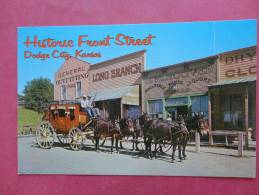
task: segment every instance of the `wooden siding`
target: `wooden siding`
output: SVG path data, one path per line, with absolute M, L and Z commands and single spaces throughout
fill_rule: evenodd
M 238 78 L 251 76 L 256 75 L 256 47 L 248 47 L 250 48 L 246 48 L 233 51 L 220 54 L 219 55 L 219 81 L 227 79 L 234 79 Z
M 55 75 L 54 92 L 54 100 L 61 100 L 61 86 L 65 85 L 66 89 L 66 100 L 75 100 L 76 98 L 76 82 L 82 81 L 81 82 L 81 95 L 86 94 L 89 92 L 89 74 L 88 76 L 89 63 L 85 62 L 73 57 L 71 57 L 63 63 L 63 64 L 60 68 L 56 73 Z M 79 76 L 82 75 L 84 76 Z
M 111 89 L 120 87 L 140 84 L 141 78 L 141 73 L 144 69 L 145 53 L 143 52 L 137 54 L 133 56 L 127 56 L 127 58 L 122 58 L 114 60 L 114 62 L 110 61 L 108 61 L 106 65 L 104 61 L 101 66 L 99 65 L 91 65 L 90 70 L 90 78 L 89 76 L 90 82 L 90 89 L 91 91 L 95 91 Z M 131 73 L 125 73 L 126 68 L 131 69 Z M 102 77 L 102 75 L 103 74 L 106 76 Z M 116 70 L 117 72 L 119 74 L 116 74 Z M 98 66 L 98 68 L 94 67 Z
M 207 58 L 206 60 L 197 61 L 199 62 L 185 63 L 183 64 L 164 68 L 147 72 L 144 73 L 142 88 L 143 97 L 145 101 L 151 99 L 155 99 L 178 96 L 184 96 L 201 93 L 206 93 L 208 90 L 208 85 L 217 82 L 217 71 L 216 59 L 215 57 L 211 58 Z

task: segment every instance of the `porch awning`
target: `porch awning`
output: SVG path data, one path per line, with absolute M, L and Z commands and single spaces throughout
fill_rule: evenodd
M 122 98 L 122 103 L 124 104 L 135 105 L 139 105 L 139 86 L 137 85 L 133 86 L 126 86 L 118 88 L 110 89 L 111 90 L 94 91 L 90 92 L 90 95 L 95 97 L 94 101 L 101 101 L 118 99 Z
M 209 87 L 213 87 L 227 85 L 236 84 L 243 83 L 247 83 L 256 81 L 256 76 L 250 76 L 252 77 L 247 77 L 235 79 L 231 79 L 225 80 L 209 85 L 207 86 Z

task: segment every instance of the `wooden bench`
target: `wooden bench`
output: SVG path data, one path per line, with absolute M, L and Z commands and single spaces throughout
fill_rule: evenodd
M 244 131 L 240 131 L 232 130 L 234 131 L 218 130 L 213 130 L 215 131 L 210 131 L 209 134 L 209 145 L 213 145 L 213 135 L 220 136 L 225 136 L 225 144 L 228 145 L 228 136 L 235 137 L 239 138 L 238 139 L 238 156 L 243 156 L 244 141 L 244 137 L 245 133 Z

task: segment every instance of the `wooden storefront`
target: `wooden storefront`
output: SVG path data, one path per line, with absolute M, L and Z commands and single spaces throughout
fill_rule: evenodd
M 65 100 L 75 100 L 80 101 L 83 95 L 88 95 L 97 96 L 94 100 L 96 105 L 100 110 L 102 116 L 106 119 L 112 119 L 124 117 L 130 117 L 135 118 L 141 113 L 141 96 L 140 94 L 141 74 L 145 67 L 145 54 L 146 50 L 142 50 L 122 56 L 120 56 L 115 58 L 91 65 L 87 62 L 78 59 L 74 57 L 71 57 L 64 62 L 55 74 L 54 95 L 54 100 L 58 101 Z
M 255 139 L 256 120 L 255 115 L 256 117 L 256 47 L 250 47 L 219 54 L 218 63 L 218 82 L 209 86 L 209 113 L 210 127 L 212 131 L 240 131 L 244 132 L 246 136 L 245 143 L 247 147 L 248 145 L 249 132 L 253 133 L 251 138 Z
M 217 82 L 217 55 L 205 58 L 191 61 L 143 72 L 142 85 L 142 99 L 143 111 L 147 112 L 151 117 L 166 118 L 170 117 L 176 119 L 178 115 L 190 115 L 194 112 L 203 112 L 208 117 L 208 85 Z
M 145 65 L 145 54 L 146 50 L 142 50 L 137 52 L 132 53 L 109 60 L 98 63 L 90 66 L 89 71 L 89 84 L 90 88 L 89 90 L 91 95 L 96 96 L 95 101 L 97 106 L 101 112 L 101 116 L 106 119 L 115 119 L 128 117 L 135 118 L 139 116 L 141 111 L 140 90 L 141 78 L 141 74 L 144 69 Z

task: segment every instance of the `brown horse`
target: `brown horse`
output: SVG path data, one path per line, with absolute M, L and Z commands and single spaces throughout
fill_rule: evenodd
M 151 147 L 152 141 L 153 141 L 155 145 L 155 149 L 154 154 L 156 157 L 157 148 L 157 144 L 159 144 L 166 140 L 172 142 L 173 147 L 172 156 L 172 160 L 176 159 L 175 158 L 175 153 L 177 145 L 178 147 L 179 159 L 182 160 L 182 151 L 184 159 L 186 157 L 185 150 L 186 145 L 188 140 L 188 131 L 185 125 L 184 121 L 169 121 L 165 120 L 157 119 L 148 120 L 147 115 L 145 112 L 139 119 L 141 125 L 143 129 L 145 146 L 146 146 L 146 152 L 148 156 L 152 158 L 152 154 Z M 183 146 L 183 151 L 182 149 Z
M 113 152 L 114 139 L 116 142 L 115 147 L 116 145 L 116 149 L 118 152 L 118 141 L 121 136 L 121 134 L 119 128 L 113 123 L 109 121 L 105 121 L 104 119 L 99 118 L 95 118 L 93 119 L 92 120 L 92 125 L 94 129 L 95 145 L 96 151 L 100 150 L 99 149 L 99 139 L 102 138 L 106 138 L 110 137 L 111 139 L 111 152 Z
M 141 136 L 141 129 L 138 123 L 138 120 L 133 120 L 129 118 L 125 119 L 121 119 L 119 122 L 119 125 L 122 137 L 132 137 L 133 139 L 132 151 L 133 150 L 135 150 L 135 146 L 137 151 L 139 150 L 138 147 L 138 137 Z M 122 148 L 122 145 L 121 146 Z
M 191 135 L 192 135 L 197 131 L 200 135 L 201 136 L 207 134 L 209 130 L 209 124 L 207 119 L 205 119 L 202 113 L 194 113 L 193 116 L 188 118 L 180 115 L 178 116 L 177 120 L 179 123 L 180 124 L 184 124 L 186 127 L 188 131 L 188 133 L 187 133 L 184 131 L 180 134 L 179 135 L 182 142 L 182 154 L 184 159 L 186 159 L 186 154 L 185 150 L 188 142 L 190 139 Z M 173 150 L 176 150 L 175 146 L 174 148 L 173 146 Z M 174 146 L 176 145 L 175 143 Z
M 188 118 L 186 117 L 180 116 L 181 119 L 183 119 L 185 120 L 188 131 L 192 134 L 196 132 L 197 130 L 200 135 L 201 136 L 208 134 L 209 128 L 208 118 L 207 120 L 202 113 L 193 113 L 193 116 Z

